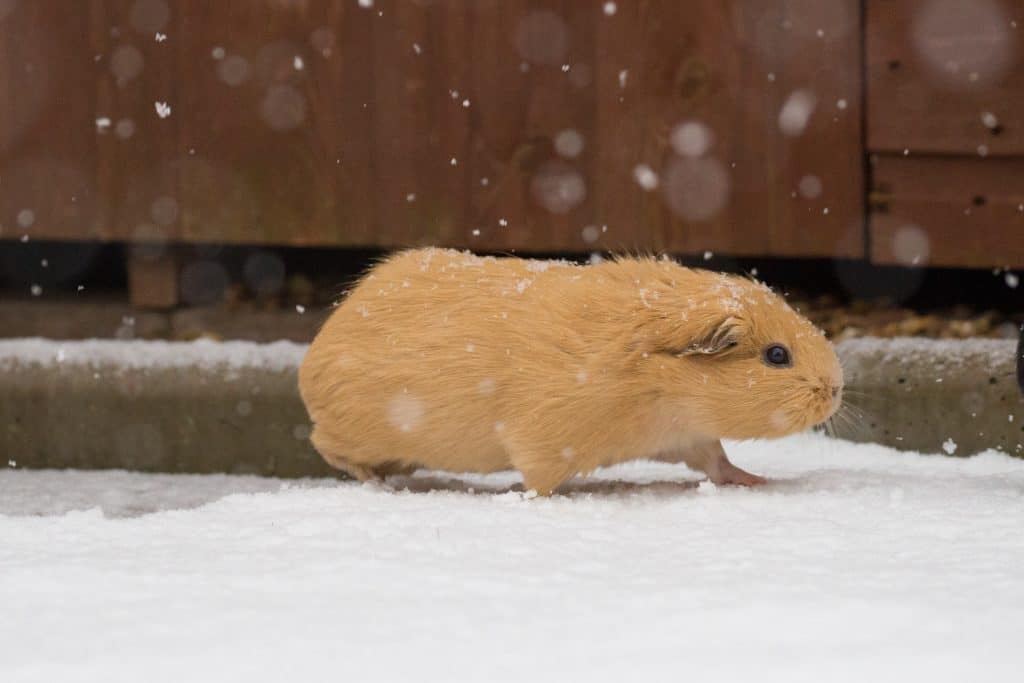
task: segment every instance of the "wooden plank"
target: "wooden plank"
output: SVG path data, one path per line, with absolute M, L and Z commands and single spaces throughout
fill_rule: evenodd
M 686 252 L 719 251 L 735 254 L 854 257 L 863 255 L 862 163 L 860 145 L 859 17 L 856 1 L 822 3 L 799 2 L 745 3 L 619 3 L 617 14 L 599 21 L 597 70 L 599 147 L 594 194 L 601 205 L 595 219 L 619 236 L 607 241 L 628 245 L 634 230 L 651 230 L 648 246 Z M 711 142 L 708 151 L 694 159 L 681 159 L 672 146 L 672 133 L 687 122 L 697 151 L 704 131 Z M 660 175 L 660 190 L 645 193 L 632 179 L 636 164 L 646 164 Z M 789 101 L 788 136 L 780 130 L 780 115 Z M 665 206 L 669 194 L 677 196 L 674 208 Z
M 210 3 L 203 0 L 182 0 L 176 28 L 179 82 L 178 106 L 181 147 L 189 149 L 179 168 L 183 206 L 183 236 L 190 241 L 307 244 L 345 244 L 345 234 L 339 234 L 340 205 L 353 198 L 353 188 L 339 181 L 339 167 L 346 165 L 363 178 L 370 168 L 369 160 L 350 153 L 345 141 L 368 140 L 368 131 L 358 125 L 366 119 L 357 113 L 369 98 L 358 73 L 367 71 L 360 57 L 369 45 L 368 13 L 340 0 L 287 3 Z M 362 211 L 345 214 L 348 222 L 366 222 Z M 356 197 L 350 204 L 360 210 L 367 205 L 366 197 Z M 333 23 L 345 26 L 345 34 L 339 36 Z
M 473 31 L 470 41 L 473 54 L 471 80 L 475 97 L 471 118 L 470 163 L 472 171 L 467 179 L 470 227 L 481 232 L 467 241 L 471 245 L 495 249 L 543 251 L 586 248 L 580 236 L 583 229 L 594 221 L 592 160 L 597 144 L 594 108 L 594 19 L 601 14 L 597 7 L 583 3 L 549 0 L 542 2 L 516 2 L 471 6 Z
M 106 238 L 162 245 L 180 238 L 181 201 L 177 173 L 178 159 L 184 155 L 178 136 L 178 126 L 184 114 L 178 102 L 178 88 L 189 79 L 179 77 L 176 56 L 182 37 L 176 30 L 178 5 L 161 0 L 107 0 L 93 3 L 93 23 L 104 38 L 100 64 L 103 68 L 97 82 L 96 118 L 110 122 L 99 131 L 97 138 L 99 161 L 96 171 L 96 183 L 109 202 L 109 212 L 101 219 Z M 157 110 L 164 105 L 171 108 L 162 115 Z
M 106 40 L 92 23 L 91 4 L 64 2 L 60 0 L 39 0 L 19 3 L 4 3 L 0 12 L 0 126 L 0 239 L 83 239 L 108 237 L 104 223 L 96 218 L 105 212 L 104 197 L 97 194 L 94 174 L 97 158 L 97 128 L 95 112 L 95 84 L 103 67 L 94 60 L 98 44 Z
M 979 0 L 972 2 L 909 0 L 869 0 L 866 5 L 867 99 L 868 147 L 874 151 L 956 153 L 995 155 L 1024 154 L 1024 25 L 1024 2 L 1017 0 Z
M 873 166 L 872 209 L 870 219 L 871 261 L 882 264 L 976 267 L 1024 267 L 1024 186 L 1019 182 L 1024 175 L 1024 159 L 932 158 L 909 158 L 881 156 Z
M 467 111 L 450 94 L 466 88 L 463 63 L 447 58 L 449 48 L 465 49 L 465 13 L 461 5 L 408 3 L 398 0 L 382 3 L 372 21 L 372 98 L 370 103 L 372 138 L 372 189 L 374 222 L 370 239 L 399 247 L 430 243 L 452 243 L 453 234 L 465 224 L 463 199 L 465 192 Z M 449 165 L 452 157 L 462 165 Z

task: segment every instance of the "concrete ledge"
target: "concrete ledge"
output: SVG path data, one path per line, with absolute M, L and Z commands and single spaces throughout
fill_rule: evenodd
M 306 347 L 296 343 L 87 341 L 79 342 L 24 339 L 0 341 L 0 454 L 20 468 L 120 468 L 145 471 L 248 473 L 281 476 L 320 476 L 332 474 L 308 443 L 309 425 L 296 388 L 296 370 Z M 838 425 L 840 437 L 877 442 L 900 448 L 939 453 L 955 444 L 955 455 L 966 455 L 993 448 L 1024 456 L 1024 401 L 1014 383 L 1014 342 L 993 340 L 938 341 L 904 340 L 852 340 L 838 346 L 847 372 L 850 401 L 867 413 L 851 426 Z
M 839 426 L 838 435 L 852 440 L 876 442 L 902 449 L 928 453 L 953 451 L 957 455 L 967 455 L 994 448 L 1012 455 L 1024 456 L 1024 401 L 1015 379 L 1015 342 L 1011 340 L 937 340 L 904 338 L 900 339 L 859 339 L 843 342 L 837 346 L 845 371 L 850 403 L 864 411 L 864 417 L 851 426 Z
M 264 345 L 248 342 L 136 342 L 106 341 L 62 342 L 33 339 L 0 342 L 0 452 L 19 467 L 82 468 L 119 468 L 147 471 L 208 473 L 221 472 L 285 476 L 327 475 L 333 472 L 310 447 L 308 418 L 296 390 L 296 369 L 307 347 L 286 341 Z

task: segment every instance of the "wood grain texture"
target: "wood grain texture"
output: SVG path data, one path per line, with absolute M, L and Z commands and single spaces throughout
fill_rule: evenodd
M 91 20 L 96 35 L 104 37 L 96 52 L 102 69 L 96 82 L 96 119 L 110 122 L 89 132 L 95 135 L 98 153 L 96 179 L 107 210 L 97 225 L 109 239 L 162 244 L 181 238 L 180 220 L 181 208 L 177 159 L 180 152 L 178 131 L 183 119 L 178 95 L 180 87 L 188 80 L 179 78 L 177 59 L 180 37 L 175 29 L 178 6 L 158 0 L 106 0 L 101 3 L 93 3 Z M 171 115 L 162 118 L 157 111 L 157 103 L 171 106 Z M 157 33 L 167 38 L 157 40 Z
M 351 164 L 365 174 L 370 168 L 367 145 L 346 145 L 346 141 L 366 140 L 365 115 L 358 113 L 369 96 L 365 74 L 371 40 L 364 13 L 353 11 L 351 2 L 235 2 L 211 3 L 200 0 L 179 0 L 178 45 L 180 84 L 178 99 L 180 165 L 183 236 L 190 241 L 309 244 L 335 241 L 343 217 L 338 205 L 350 206 L 345 216 L 354 226 L 369 223 L 366 196 L 353 198 L 353 187 L 339 182 L 340 167 Z M 347 34 L 338 36 L 332 23 L 350 28 Z M 328 48 L 317 51 L 313 41 Z
M 861 253 L 863 170 L 860 147 L 859 19 L 856 2 L 800 2 L 732 3 L 703 2 L 697 3 L 622 3 L 616 16 L 602 24 L 598 82 L 601 156 L 597 195 L 602 205 L 601 218 L 625 235 L 639 234 L 655 247 L 690 252 L 708 250 L 739 254 L 775 254 L 860 257 Z M 669 144 L 673 128 L 689 120 L 709 126 L 715 140 L 706 157 L 720 163 L 727 173 L 730 194 L 722 210 L 703 220 L 690 220 L 666 208 L 666 195 L 673 191 L 664 172 L 677 158 Z M 779 116 L 791 96 L 807 93 L 811 112 L 800 135 L 786 136 L 780 131 Z M 663 172 L 659 192 L 644 193 L 631 180 L 631 172 L 639 162 Z M 817 187 L 816 192 L 799 193 L 801 178 Z M 617 80 L 622 70 L 626 71 L 625 88 Z
M 866 4 L 867 117 L 868 147 L 875 151 L 923 153 L 949 153 L 1015 155 L 1024 153 L 1024 3 L 1019 0 L 974 0 L 962 3 L 956 0 L 869 0 Z
M 97 189 L 96 83 L 106 67 L 94 59 L 94 47 L 107 42 L 107 35 L 91 23 L 92 7 L 84 3 L 69 3 L 58 0 L 40 0 L 0 6 L 0 190 L 0 239 L 29 239 L 110 238 L 105 221 L 107 199 Z
M 883 157 L 873 164 L 873 208 L 870 218 L 871 259 L 874 263 L 911 265 L 915 256 L 919 256 L 918 265 L 972 267 L 1024 267 L 1024 188 L 1020 181 L 1024 174 L 1024 159 L 930 158 Z
M 261 0 L 213 3 L 202 0 L 23 1 L 1 24 L 0 87 L 26 89 L 32 96 L 0 104 L 0 134 L 4 238 L 21 204 L 44 184 L 26 180 L 18 192 L 9 191 L 11 170 L 31 159 L 72 166 L 84 206 L 51 208 L 40 236 L 132 240 L 394 247 L 429 244 L 530 251 L 615 249 L 774 255 L 855 257 L 863 255 L 863 177 L 860 122 L 860 20 L 857 0 L 773 0 L 761 3 L 657 0 L 618 3 L 615 14 L 606 15 L 601 0 L 378 0 L 368 9 L 351 0 Z M 32 31 L 56 37 L 54 63 L 65 67 L 58 89 L 17 74 L 33 57 Z M 673 130 L 686 121 L 704 126 L 714 136 L 709 148 L 684 159 L 671 144 Z M 789 136 L 780 131 L 779 116 L 796 93 L 809 97 L 806 125 Z M 661 179 L 661 188 L 647 192 L 634 180 L 637 164 L 647 164 Z M 156 116 L 157 101 L 171 105 L 170 117 Z M 104 131 L 96 132 L 95 119 L 111 119 Z

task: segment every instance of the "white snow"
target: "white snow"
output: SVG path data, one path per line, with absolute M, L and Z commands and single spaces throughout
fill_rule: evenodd
M 346 482 L 104 472 L 0 471 L 0 681 L 27 681 L 546 680 L 960 681 L 1013 679 L 1019 670 L 1019 643 L 1024 624 L 1024 461 L 991 452 L 970 459 L 915 455 L 806 435 L 769 443 L 726 444 L 736 464 L 773 478 L 772 484 L 752 490 L 697 484 L 698 477 L 675 464 L 631 463 L 571 482 L 563 496 L 531 499 L 506 487 L 518 480 L 514 474 L 454 477 L 430 473 L 390 481 L 398 490 Z
M 657 174 L 651 167 L 646 164 L 641 163 L 636 165 L 633 170 L 633 177 L 636 183 L 643 189 L 647 191 L 651 191 L 657 188 L 659 184 L 659 179 Z
M 792 137 L 801 135 L 805 129 L 817 103 L 817 98 L 813 93 L 807 90 L 796 90 L 789 95 L 780 111 L 778 119 L 779 128 L 784 135 Z
M 112 367 L 119 369 L 164 368 L 193 368 L 199 371 L 220 367 L 233 369 L 255 367 L 276 371 L 283 371 L 298 367 L 307 349 L 305 345 L 287 341 L 280 341 L 268 344 L 240 341 L 218 342 L 206 339 L 189 342 L 179 342 L 127 340 L 90 340 L 66 342 L 37 338 L 18 338 L 14 339 L 0 339 L 0 369 L 13 364 L 27 364 L 44 365 L 59 362 L 97 368 Z
M 871 355 L 886 363 L 917 364 L 927 364 L 935 368 L 935 374 L 954 372 L 966 364 L 974 364 L 998 373 L 1007 366 L 1008 362 L 1013 356 L 1014 341 L 1005 339 L 972 338 L 967 340 L 914 338 L 908 337 L 885 339 L 867 337 L 847 340 L 835 345 L 841 357 L 853 359 L 859 356 Z

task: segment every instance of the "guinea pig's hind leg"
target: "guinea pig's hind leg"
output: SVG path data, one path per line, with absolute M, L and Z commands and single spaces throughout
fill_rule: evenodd
M 520 472 L 523 478 L 523 486 L 526 491 L 535 490 L 540 496 L 549 496 L 565 481 L 575 473 L 570 466 L 566 459 L 559 456 L 549 457 L 531 456 L 522 452 L 513 452 L 510 458 L 512 466 Z
M 398 461 L 389 461 L 373 467 L 373 472 L 377 477 L 382 478 L 395 475 L 402 476 L 408 476 L 413 474 L 419 467 L 414 464 L 405 464 Z
M 734 465 L 728 458 L 720 441 L 716 440 L 704 443 L 696 444 L 682 454 L 680 459 L 693 469 L 704 472 L 712 483 L 719 485 L 731 485 L 754 486 L 766 483 L 766 479 L 748 472 Z
M 368 482 L 378 482 L 382 481 L 382 477 L 377 474 L 371 467 L 354 463 L 344 459 L 325 456 L 325 460 L 333 467 L 347 474 L 351 477 L 363 483 Z
M 311 436 L 311 441 L 319 454 L 329 465 L 347 474 L 352 478 L 362 482 L 382 481 L 382 477 L 370 466 L 354 462 L 342 454 L 343 445 L 336 442 L 330 434 L 317 426 L 315 427 Z

